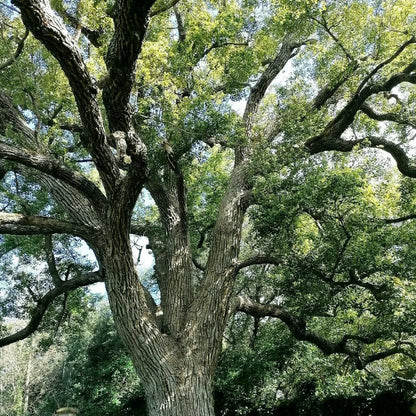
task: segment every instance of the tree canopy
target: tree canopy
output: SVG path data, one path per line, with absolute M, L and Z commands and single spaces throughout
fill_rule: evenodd
M 241 347 L 254 352 L 259 334 L 266 330 L 265 342 L 274 343 L 270 325 L 276 318 L 288 336 L 275 336 L 276 344 L 298 341 L 328 357 L 343 357 L 347 369 L 392 377 L 402 369 L 413 369 L 416 356 L 414 342 L 415 291 L 414 274 L 415 167 L 414 163 L 416 58 L 415 9 L 413 0 L 286 1 L 126 0 L 3 0 L 0 4 L 0 150 L 1 202 L 0 220 L 2 268 L 0 287 L 2 316 L 25 318 L 28 324 L 16 332 L 4 331 L 0 347 L 29 337 L 41 324 L 55 329 L 68 318 L 70 308 L 83 308 L 82 299 L 70 297 L 70 291 L 104 281 L 118 334 L 125 345 L 143 385 L 149 415 L 213 415 L 213 380 L 222 349 L 232 350 L 226 339 L 241 336 Z M 136 236 L 146 236 L 155 261 L 153 270 L 145 274 L 136 267 L 143 253 L 132 249 Z M 313 380 L 317 393 L 326 384 Z M 289 398 L 291 390 L 274 385 Z

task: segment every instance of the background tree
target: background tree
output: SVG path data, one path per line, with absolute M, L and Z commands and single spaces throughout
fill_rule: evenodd
M 350 202 L 360 198 L 360 170 L 353 172 L 320 153 L 334 150 L 353 153 L 357 160 L 362 148 L 378 148 L 393 156 L 401 173 L 412 178 L 416 173 L 406 150 L 413 129 L 415 68 L 412 1 L 349 1 L 344 3 L 312 0 L 256 2 L 146 1 L 119 0 L 114 2 L 18 0 L 2 4 L 2 47 L 0 111 L 0 155 L 3 180 L 3 210 L 0 215 L 0 231 L 6 235 L 39 236 L 35 256 L 47 266 L 50 282 L 34 290 L 36 278 L 24 285 L 32 301 L 29 326 L 0 340 L 2 346 L 32 334 L 53 301 L 73 289 L 104 280 L 117 331 L 127 348 L 143 384 L 149 415 L 213 415 L 212 383 L 227 322 L 236 310 L 260 319 L 269 316 L 282 320 L 296 339 L 314 344 L 327 355 L 345 354 L 359 370 L 393 354 L 413 359 L 407 311 L 403 311 L 403 332 L 383 334 L 376 322 L 379 316 L 394 325 L 378 304 L 388 292 L 412 297 L 410 234 L 385 231 L 386 222 L 408 227 L 404 220 L 412 218 L 411 203 L 389 205 L 383 198 L 384 187 L 372 187 L 367 204 Z M 129 234 L 147 235 L 155 258 L 155 278 L 160 295 L 160 305 L 137 274 Z M 281 284 L 267 297 L 242 292 L 236 297 L 238 276 L 244 269 L 263 264 L 276 266 L 271 272 Z M 94 251 L 98 269 L 68 252 L 57 257 L 64 240 L 73 253 L 81 238 Z M 328 315 L 344 325 L 342 332 L 329 333 L 324 318 Z M 355 310 L 361 305 L 361 314 L 353 314 L 355 325 L 348 325 L 348 295 Z M 15 238 L 15 248 L 4 237 L 5 249 L 23 253 L 19 245 L 29 240 Z M 139 196 L 157 206 L 157 213 L 137 206 Z M 314 193 L 297 182 L 304 177 L 324 193 Z M 411 184 L 396 192 L 411 201 Z M 384 202 L 379 210 L 371 204 L 371 191 L 376 190 L 375 198 Z M 234 99 L 245 109 L 236 113 Z M 388 235 L 397 242 L 382 243 Z

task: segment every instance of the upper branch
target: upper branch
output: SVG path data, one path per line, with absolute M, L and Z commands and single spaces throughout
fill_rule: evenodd
M 337 36 L 336 36 L 328 25 L 328 24 L 324 16 L 322 16 L 322 21 L 312 16 L 310 16 L 310 18 L 320 25 L 328 34 L 340 48 L 348 59 L 351 61 L 354 61 L 354 59 L 350 52 L 349 52 L 341 42 Z
M 101 42 L 102 30 L 98 29 L 99 30 L 94 30 L 88 27 L 84 26 L 81 20 L 71 14 L 67 11 L 63 13 L 68 20 L 75 28 L 80 27 L 81 32 L 89 41 L 93 46 L 97 47 L 97 48 L 101 46 Z
M 389 91 L 396 86 L 405 82 L 416 84 L 416 60 L 414 60 L 401 72 L 394 74 L 384 81 L 377 84 L 367 85 L 363 89 L 361 85 L 348 103 L 344 107 L 325 128 L 322 133 L 307 140 L 305 144 L 311 154 L 317 153 L 330 150 L 349 151 L 355 146 L 362 143 L 365 140 L 345 140 L 340 137 L 349 126 L 350 126 L 359 110 L 366 109 L 365 102 L 370 96 L 383 92 Z M 389 152 L 396 159 L 400 170 L 406 172 L 412 172 L 409 163 L 409 159 L 401 148 L 397 145 L 386 140 L 375 138 L 366 138 L 369 140 L 372 147 L 380 147 Z M 411 176 L 415 173 L 410 173 Z
M 84 145 L 90 153 L 99 172 L 107 192 L 112 190 L 119 176 L 119 172 L 115 158 L 107 142 L 101 115 L 96 97 L 97 90 L 91 78 L 80 51 L 62 22 L 52 10 L 47 0 L 13 0 L 14 4 L 19 7 L 24 24 L 33 34 L 51 53 L 57 59 L 69 82 L 77 104 L 80 116 L 87 133 L 82 139 Z
M 63 282 L 58 286 L 48 292 L 38 301 L 31 318 L 27 326 L 21 330 L 13 334 L 7 336 L 0 339 L 0 347 L 5 346 L 24 339 L 31 335 L 39 326 L 50 304 L 60 295 L 72 290 L 95 283 L 102 281 L 104 276 L 99 272 L 94 272 L 83 275 L 82 277 L 76 278 Z
M 131 119 L 129 104 L 130 95 L 134 80 L 136 61 L 140 52 L 142 44 L 147 28 L 149 17 L 149 10 L 156 0 L 145 0 L 139 3 L 132 0 L 118 0 L 115 5 L 113 15 L 115 30 L 113 37 L 109 46 L 105 60 L 107 66 L 109 78 L 103 89 L 103 99 L 111 132 L 118 131 L 128 132 L 131 127 Z
M 373 69 L 363 80 L 360 84 L 358 91 L 362 89 L 369 80 L 379 71 L 384 67 L 390 63 L 395 59 L 410 45 L 416 43 L 416 39 L 413 35 L 412 37 L 402 44 L 389 58 L 382 62 Z
M 267 89 L 275 78 L 281 71 L 287 63 L 293 56 L 295 50 L 305 43 L 294 42 L 288 35 L 283 41 L 280 49 L 271 63 L 269 64 L 256 83 L 251 89 L 244 112 L 243 119 L 245 123 L 247 131 L 251 129 L 253 121 L 253 115 L 256 113 L 261 101 L 265 94 Z

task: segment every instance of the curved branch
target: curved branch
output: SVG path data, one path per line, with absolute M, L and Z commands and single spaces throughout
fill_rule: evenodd
M 366 337 L 358 335 L 347 334 L 338 342 L 332 342 L 306 329 L 306 321 L 290 313 L 275 305 L 255 303 L 245 297 L 239 296 L 235 301 L 235 310 L 243 312 L 257 318 L 268 317 L 274 317 L 279 319 L 284 322 L 294 337 L 300 341 L 306 341 L 315 345 L 326 355 L 336 354 L 340 353 L 350 356 L 358 369 L 364 369 L 369 363 L 386 358 L 392 355 L 399 354 L 406 355 L 416 362 L 416 357 L 399 346 L 364 357 L 361 357 L 358 352 L 347 345 L 349 340 L 354 340 L 367 345 L 374 343 L 377 339 L 377 335 L 370 337 Z
M 228 46 L 247 46 L 249 45 L 248 42 L 224 42 L 222 43 L 214 42 L 211 46 L 206 49 L 199 58 L 199 60 L 200 60 L 209 54 L 212 50 Z
M 401 354 L 406 356 L 416 362 L 416 356 L 410 353 L 404 349 L 400 347 L 394 347 L 371 355 L 363 359 L 362 362 L 363 367 L 364 367 L 371 363 L 375 361 L 381 360 L 390 356 L 397 354 Z
M 16 50 L 12 57 L 0 65 L 0 71 L 11 65 L 15 62 L 22 52 L 23 51 L 24 43 L 28 36 L 29 32 L 26 28 L 26 31 L 22 39 L 19 40 Z
M 360 110 L 370 118 L 375 120 L 378 121 L 391 121 L 400 124 L 404 125 L 408 125 L 416 128 L 416 124 L 409 120 L 402 119 L 399 114 L 391 113 L 378 113 L 373 110 L 368 104 L 364 103 L 361 107 Z
M 76 235 L 88 240 L 94 231 L 97 231 L 87 227 L 76 223 L 59 220 L 53 218 L 36 216 L 27 216 L 19 214 L 0 212 L 0 234 L 27 235 L 32 235 L 41 234 L 45 235 L 56 234 L 67 234 Z
M 237 272 L 244 268 L 254 265 L 262 265 L 266 264 L 275 265 L 277 266 L 282 264 L 283 263 L 283 259 L 281 258 L 268 255 L 258 255 L 253 257 L 252 257 L 243 261 L 238 262 L 236 266 L 235 267 L 236 272 Z
M 349 349 L 343 339 L 341 342 L 331 342 L 308 330 L 306 322 L 303 318 L 298 317 L 275 305 L 269 304 L 264 304 L 253 302 L 250 299 L 240 296 L 236 299 L 236 305 L 235 310 L 243 312 L 257 318 L 268 317 L 278 318 L 285 323 L 292 334 L 297 340 L 310 342 L 320 348 L 325 355 L 330 355 L 336 353 L 345 353 L 351 356 L 357 356 L 356 352 Z
M 166 11 L 167 11 L 175 6 L 181 0 L 171 0 L 171 1 L 164 5 L 151 11 L 149 15 L 151 17 L 153 17 Z
M 0 347 L 8 345 L 26 338 L 37 330 L 41 322 L 43 317 L 51 303 L 60 295 L 72 290 L 95 283 L 103 281 L 103 277 L 101 272 L 94 272 L 83 275 L 84 276 L 66 281 L 48 292 L 38 301 L 31 318 L 27 326 L 21 330 L 13 334 L 7 336 L 0 339 Z
M 409 177 L 416 178 L 416 167 L 403 149 L 397 144 L 382 138 L 371 136 L 364 139 L 350 140 L 343 139 L 340 137 L 327 137 L 321 136 L 317 141 L 310 141 L 306 144 L 311 154 L 334 150 L 344 152 L 349 152 L 358 146 L 376 148 L 386 151 L 395 159 L 399 171 L 404 175 Z
M 91 201 L 93 205 L 100 211 L 105 201 L 105 198 L 101 191 L 90 181 L 81 174 L 70 169 L 54 158 L 43 155 L 39 153 L 30 152 L 27 150 L 21 148 L 17 148 L 3 142 L 0 142 L 0 159 L 9 160 L 19 163 L 23 165 L 48 174 L 57 179 L 59 179 L 76 189 L 84 196 Z
M 416 214 L 410 214 L 405 216 L 396 218 L 387 218 L 382 220 L 387 224 L 392 224 L 399 223 L 410 220 L 415 219 L 416 219 Z
M 339 138 L 351 124 L 354 120 L 357 113 L 362 107 L 367 99 L 371 96 L 383 92 L 387 92 L 396 86 L 402 83 L 407 82 L 412 84 L 416 84 L 416 73 L 414 72 L 416 68 L 416 60 L 413 60 L 402 72 L 394 74 L 389 78 L 383 82 L 372 85 L 368 85 L 362 89 L 362 84 L 350 100 L 338 114 L 334 118 L 331 122 L 328 123 L 322 133 L 307 140 L 305 145 L 311 154 L 318 153 L 324 151 L 331 150 L 350 151 L 356 144 L 360 144 L 362 141 L 346 141 Z M 398 152 L 397 145 L 393 151 L 392 155 L 396 158 L 393 154 Z M 348 143 L 354 143 L 350 149 Z M 388 142 L 384 140 L 383 147 Z M 401 156 L 399 159 L 403 159 Z

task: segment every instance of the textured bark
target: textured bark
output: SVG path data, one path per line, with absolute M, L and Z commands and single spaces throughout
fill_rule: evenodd
M 161 305 L 163 312 L 163 330 L 175 337 L 179 337 L 186 323 L 187 312 L 193 297 L 193 289 L 192 275 L 193 267 L 187 223 L 187 216 L 185 204 L 185 191 L 181 174 L 173 172 L 169 166 L 165 183 L 150 181 L 149 188 L 159 208 L 164 235 L 163 249 L 155 247 L 154 251 L 157 259 L 157 278 L 161 294 Z
M 102 265 L 106 272 L 106 283 L 109 299 L 117 329 L 130 353 L 145 390 L 149 413 L 154 416 L 167 415 L 171 416 L 188 414 L 206 416 L 213 416 L 213 407 L 211 386 L 212 380 L 212 371 L 208 371 L 204 364 L 188 345 L 194 341 L 188 338 L 180 340 L 170 334 L 164 333 L 158 324 L 154 310 L 147 300 L 146 295 L 135 270 L 130 249 L 129 228 L 124 223 L 120 223 L 112 212 L 110 224 L 108 224 L 105 240 L 99 251 Z M 181 307 L 176 304 L 167 309 L 171 315 L 169 322 L 176 327 L 176 319 L 180 322 L 183 315 Z
M 23 137 L 28 148 L 35 148 L 36 144 L 35 138 L 32 129 L 28 125 L 19 112 L 13 105 L 11 98 L 3 91 L 0 90 L 0 133 L 5 134 L 7 127 L 11 126 L 11 129 Z
M 103 199 L 103 196 L 101 192 L 92 182 L 88 180 L 81 174 L 70 169 L 55 159 L 41 154 L 40 152 L 36 153 L 27 151 L 25 149 L 19 148 L 0 142 L 0 157 L 5 160 L 14 161 L 42 172 L 61 180 L 75 188 L 82 193 L 85 197 L 89 199 L 93 206 L 102 203 Z
M 171 374 L 169 378 L 161 379 L 152 379 L 155 388 L 153 392 L 148 392 L 147 397 L 150 402 L 148 408 L 149 416 L 181 416 L 185 415 L 206 416 L 214 416 L 214 411 L 211 382 L 209 378 L 199 371 L 199 374 L 194 374 L 187 367 L 187 378 L 178 385 L 176 374 Z M 161 390 L 160 386 L 163 386 Z
M 62 221 L 46 217 L 39 217 L 0 212 L 0 233 L 12 234 L 16 234 L 20 235 L 25 234 L 29 235 L 38 234 L 43 234 L 66 233 L 80 236 L 87 239 L 91 238 L 90 230 L 89 228 L 79 224 Z
M 131 128 L 131 116 L 129 102 L 130 94 L 134 79 L 136 61 L 142 45 L 148 22 L 148 13 L 155 0 L 149 0 L 141 1 L 140 4 L 132 0 L 118 0 L 115 5 L 115 10 L 113 11 L 115 30 L 114 35 L 108 49 L 107 55 L 105 59 L 109 75 L 109 80 L 106 84 L 103 90 L 103 98 L 111 131 L 121 131 L 128 132 Z

